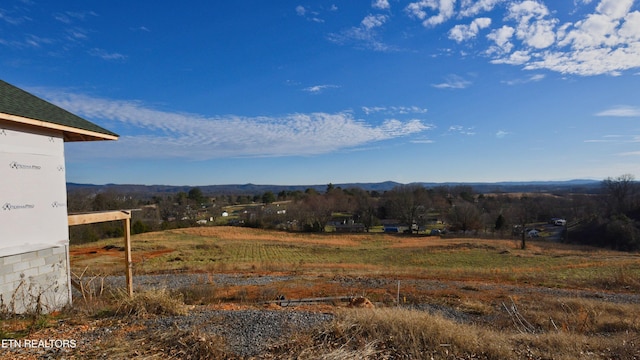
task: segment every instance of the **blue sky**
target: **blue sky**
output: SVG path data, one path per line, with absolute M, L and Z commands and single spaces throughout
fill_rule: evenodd
M 474 182 L 588 179 L 601 179 L 628 173 L 640 176 L 640 3 L 632 0 L 471 0 L 195 1 L 5 1 L 0 4 L 0 78 L 121 135 L 117 142 L 66 143 L 67 181 L 85 183 L 198 185 L 244 183 L 267 184 L 317 184 L 355 182 Z

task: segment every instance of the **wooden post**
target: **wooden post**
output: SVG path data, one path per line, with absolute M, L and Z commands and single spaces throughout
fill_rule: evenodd
M 119 211 L 110 211 L 68 215 L 68 225 L 71 226 L 101 222 L 124 220 L 125 263 L 125 273 L 127 292 L 130 297 L 133 296 L 132 256 L 131 255 L 131 236 L 130 232 L 131 224 L 131 212 L 134 210 L 123 210 Z
M 133 282 L 132 265 L 131 244 L 130 227 L 131 219 L 127 217 L 124 221 L 124 233 L 125 251 L 126 273 L 126 280 L 127 292 L 130 298 L 133 296 Z

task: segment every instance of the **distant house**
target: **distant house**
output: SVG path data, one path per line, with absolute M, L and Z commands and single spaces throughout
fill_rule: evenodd
M 342 222 L 333 224 L 334 227 L 336 232 L 350 233 L 357 232 L 365 232 L 366 229 L 363 223 L 356 223 L 353 221 L 348 221 L 346 222 Z
M 68 248 L 69 244 L 64 142 L 111 140 L 117 140 L 117 135 L 31 94 L 0 80 L 0 310 L 21 313 L 37 310 L 47 313 L 71 303 L 70 269 Z

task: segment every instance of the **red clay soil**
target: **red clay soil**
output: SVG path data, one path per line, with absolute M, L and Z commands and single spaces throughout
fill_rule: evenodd
M 70 249 L 70 256 L 81 256 L 85 258 L 93 258 L 103 256 L 124 257 L 123 249 L 119 248 L 114 248 L 106 249 L 103 247 L 89 247 L 83 248 Z M 170 253 L 174 251 L 173 249 L 162 249 L 140 253 L 139 251 L 132 253 L 133 261 L 138 261 L 143 258 L 148 260 L 149 259 L 161 256 L 165 254 Z

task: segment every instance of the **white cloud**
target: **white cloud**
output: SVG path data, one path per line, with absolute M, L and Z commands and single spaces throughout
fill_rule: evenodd
M 630 10 L 633 4 L 634 0 L 602 0 L 600 4 L 595 8 L 598 12 L 604 15 L 614 19 L 619 19 L 624 17 Z
M 640 67 L 640 12 L 636 11 L 631 12 L 634 0 L 601 0 L 591 14 L 576 22 L 559 25 L 559 20 L 551 17 L 552 13 L 541 2 L 528 0 L 510 5 L 506 20 L 516 21 L 514 36 L 522 44 L 517 44 L 508 32 L 499 33 L 495 30 L 487 37 L 497 44 L 489 48 L 486 53 L 493 57 L 492 63 L 520 65 L 529 70 L 546 69 L 566 74 L 589 76 L 607 74 L 615 76 L 620 75 L 622 71 Z
M 462 77 L 456 75 L 452 75 L 448 77 L 444 83 L 434 84 L 431 85 L 436 88 L 451 89 L 462 89 L 466 88 L 471 85 L 471 82 L 462 78 Z
M 409 16 L 422 20 L 423 27 L 432 27 L 444 23 L 455 15 L 455 6 L 456 0 L 422 0 L 410 3 L 405 9 Z M 435 14 L 430 16 L 426 10 L 427 9 L 433 10 Z
M 207 159 L 225 157 L 248 157 L 310 155 L 326 153 L 419 133 L 431 129 L 432 126 L 416 119 L 402 121 L 395 119 L 386 120 L 381 125 L 372 125 L 348 112 L 328 113 L 289 114 L 277 117 L 264 116 L 246 117 L 233 115 L 208 117 L 195 114 L 167 112 L 149 108 L 136 101 L 115 101 L 82 95 L 41 90 L 37 92 L 55 104 L 86 118 L 112 124 L 110 128 L 122 127 L 126 131 L 117 142 L 106 145 L 110 150 L 102 154 L 91 153 L 92 157 L 105 157 L 149 158 L 168 157 L 190 159 Z M 97 151 L 104 151 L 103 147 L 91 147 Z
M 500 64 L 521 65 L 525 64 L 531 59 L 531 55 L 526 51 L 516 51 L 506 57 L 494 59 L 494 60 L 490 61 L 495 64 Z
M 510 134 L 509 132 L 501 130 L 500 130 L 495 134 L 496 138 L 503 138 Z
M 528 0 L 523 2 L 513 4 L 509 7 L 506 19 L 512 19 L 516 21 L 517 25 L 515 34 L 517 38 L 521 40 L 528 46 L 538 49 L 546 48 L 552 45 L 556 40 L 554 28 L 558 21 L 557 19 L 546 19 L 550 12 L 545 5 L 535 1 Z
M 481 29 L 488 28 L 491 24 L 491 18 L 477 18 L 472 21 L 470 25 L 457 25 L 449 31 L 449 38 L 450 38 L 458 42 L 461 42 L 476 37 Z
M 390 9 L 390 5 L 388 1 L 389 0 L 374 0 L 372 3 L 372 7 L 374 8 L 383 10 Z
M 448 32 L 448 37 L 457 43 L 476 38 L 482 29 L 490 29 L 487 38 L 491 44 L 481 52 L 490 58 L 490 63 L 516 65 L 528 70 L 539 70 L 544 69 L 565 74 L 588 76 L 605 74 L 617 76 L 626 70 L 640 68 L 640 11 L 634 11 L 635 0 L 574 0 L 568 16 L 587 13 L 569 22 L 559 20 L 564 14 L 559 14 L 558 8 L 563 8 L 555 2 L 536 0 L 413 0 L 403 9 L 409 17 L 421 21 L 423 26 L 430 29 L 456 18 L 475 17 L 483 13 L 492 12 L 490 17 L 486 16 L 473 19 L 470 23 L 454 25 Z M 380 40 L 376 31 L 392 19 L 387 15 L 369 15 L 363 19 L 360 25 L 329 36 L 329 40 L 342 44 L 351 43 L 378 51 L 391 51 L 397 48 Z M 390 2 L 386 0 L 371 0 L 372 8 L 386 9 Z M 499 6 L 504 12 L 501 18 L 494 15 Z M 448 87 L 445 83 L 439 87 Z
M 361 21 L 360 26 L 349 28 L 337 33 L 332 33 L 327 36 L 328 40 L 341 45 L 352 43 L 376 51 L 386 52 L 395 50 L 395 48 L 384 43 L 378 39 L 377 29 L 383 26 L 388 19 L 388 15 L 368 15 Z
M 327 89 L 335 88 L 339 88 L 339 86 L 335 85 L 318 85 L 314 86 L 308 87 L 302 90 L 315 94 L 318 94 L 322 92 Z
M 494 52 L 507 53 L 511 52 L 514 45 L 510 40 L 513 36 L 515 32 L 515 29 L 504 24 L 501 28 L 493 30 L 487 37 L 490 40 L 494 41 L 497 47 L 493 47 L 487 52 L 491 53 Z
M 630 13 L 625 17 L 624 21 L 619 30 L 618 34 L 624 39 L 630 42 L 637 42 L 640 38 L 640 12 L 636 11 L 631 13 Z
M 298 5 L 295 9 L 297 15 L 300 16 L 304 16 L 306 14 L 306 10 L 304 6 Z
M 369 15 L 364 18 L 361 22 L 362 27 L 367 30 L 370 30 L 374 28 L 382 26 L 386 21 L 388 17 L 386 15 L 382 15 L 378 14 L 379 15 Z
M 619 117 L 640 117 L 640 107 L 625 106 L 621 105 L 622 106 L 616 106 L 606 110 L 600 112 L 596 114 L 596 116 Z
M 471 17 L 476 15 L 482 12 L 485 12 L 493 10 L 495 6 L 506 1 L 507 0 L 461 0 L 461 8 L 460 15 L 464 17 Z

